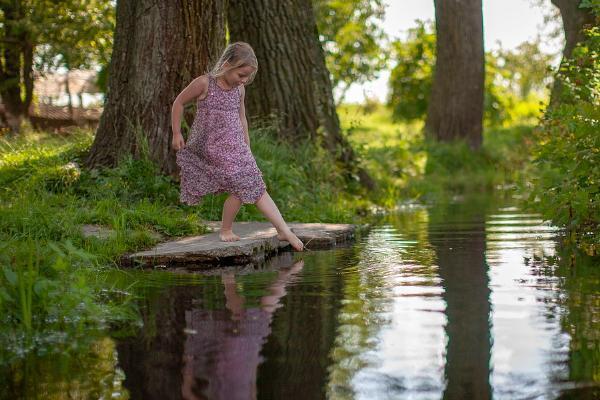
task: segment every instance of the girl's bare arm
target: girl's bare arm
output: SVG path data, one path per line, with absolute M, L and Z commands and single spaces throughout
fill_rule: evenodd
M 173 134 L 173 147 L 177 150 L 181 147 L 177 146 L 182 144 L 183 140 L 181 133 L 181 118 L 184 105 L 197 98 L 202 99 L 206 97 L 208 88 L 208 78 L 206 75 L 202 75 L 191 82 L 176 98 L 172 106 L 171 123 Z

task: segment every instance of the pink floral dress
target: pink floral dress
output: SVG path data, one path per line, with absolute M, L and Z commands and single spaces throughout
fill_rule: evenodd
M 198 203 L 205 194 L 226 192 L 236 196 L 244 203 L 254 203 L 260 199 L 266 189 L 262 176 L 249 147 L 244 140 L 244 133 L 239 113 L 241 97 L 240 87 L 224 90 L 218 86 L 215 78 L 209 74 L 209 84 L 207 97 L 197 102 L 197 112 L 186 145 L 176 153 L 176 161 L 181 170 L 180 193 L 181 202 L 191 205 Z

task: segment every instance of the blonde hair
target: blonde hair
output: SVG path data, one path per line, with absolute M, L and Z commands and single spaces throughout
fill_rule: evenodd
M 209 73 L 214 77 L 218 77 L 223 75 L 227 72 L 234 69 L 247 66 L 253 67 L 254 69 L 247 81 L 246 85 L 252 83 L 258 69 L 258 63 L 252 47 L 248 43 L 239 41 L 229 44 L 226 48 L 217 62 Z M 227 62 L 228 66 L 224 66 Z

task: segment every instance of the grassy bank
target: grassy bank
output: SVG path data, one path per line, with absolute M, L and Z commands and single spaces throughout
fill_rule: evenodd
M 441 201 L 468 193 L 479 193 L 512 190 L 529 172 L 529 158 L 534 126 L 532 122 L 504 128 L 488 128 L 484 130 L 484 143 L 482 149 L 476 152 L 471 151 L 465 143 L 444 144 L 440 143 L 429 143 L 422 135 L 423 123 L 401 124 L 392 123 L 392 111 L 382 106 L 375 106 L 368 109 L 359 105 L 345 105 L 340 110 L 340 115 L 350 139 L 354 146 L 361 149 L 363 160 L 368 169 L 380 183 L 380 189 L 373 200 L 387 207 L 393 207 L 400 201 L 410 200 L 423 201 Z

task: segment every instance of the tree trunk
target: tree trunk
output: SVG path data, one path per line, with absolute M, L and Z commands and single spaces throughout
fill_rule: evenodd
M 342 135 L 333 97 L 329 73 L 326 67 L 324 54 L 320 44 L 311 0 L 229 0 L 228 25 L 231 41 L 241 40 L 249 43 L 255 50 L 259 65 L 259 71 L 252 86 L 248 91 L 246 102 L 249 116 L 262 119 L 272 119 L 275 115 L 279 134 L 291 142 L 300 138 L 312 140 L 319 138 L 323 141 L 323 145 L 351 172 L 355 170 L 363 184 L 371 189 L 375 184 L 365 171 L 357 167 L 356 156 L 347 140 Z
M 23 54 L 24 50 L 29 44 L 27 31 L 22 28 L 21 24 L 24 17 L 24 11 L 20 2 L 2 2 L 0 9 L 4 15 L 4 34 L 0 68 L 0 94 L 5 107 L 5 114 L 6 122 L 12 132 L 18 133 L 22 119 L 26 114 L 27 110 L 26 105 L 22 97 L 21 89 L 22 73 L 22 55 L 26 64 L 32 60 L 32 54 L 30 58 L 27 54 Z M 31 71 L 25 68 L 26 74 Z
M 465 140 L 473 149 L 479 149 L 482 143 L 482 130 L 484 87 L 484 56 L 482 4 L 481 0 L 435 0 L 435 9 L 437 40 L 436 45 L 436 63 L 425 128 L 426 134 L 433 139 L 445 142 L 461 139 Z
M 72 100 L 72 96 L 70 88 L 69 80 L 70 78 L 69 73 L 69 69 L 67 69 L 65 76 L 65 90 L 67 94 L 68 100 L 68 107 L 69 117 L 72 121 L 74 118 L 73 107 Z
M 563 28 L 565 35 L 565 45 L 562 56 L 561 65 L 571 57 L 573 50 L 577 44 L 585 39 L 583 32 L 584 26 L 594 24 L 595 18 L 591 10 L 579 8 L 580 0 L 551 0 L 552 3 L 559 9 L 563 24 Z M 552 90 L 550 104 L 553 105 L 557 102 L 562 90 L 560 80 L 555 80 Z
M 35 45 L 29 40 L 27 40 L 22 43 L 23 49 L 23 80 L 25 91 L 25 97 L 23 101 L 23 108 L 24 112 L 28 117 L 29 111 L 33 97 L 34 82 L 33 67 L 33 57 Z
M 144 155 L 143 140 L 147 141 L 149 157 L 167 174 L 174 174 L 177 170 L 174 153 L 171 149 L 171 106 L 176 96 L 191 80 L 207 71 L 210 64 L 215 61 L 224 45 L 225 35 L 225 10 L 226 0 L 183 0 L 163 2 L 156 2 L 149 0 L 118 0 L 117 5 L 117 16 L 113 52 L 109 68 L 109 78 L 106 104 L 87 162 L 90 167 L 117 165 L 122 157 L 131 154 L 137 158 Z

